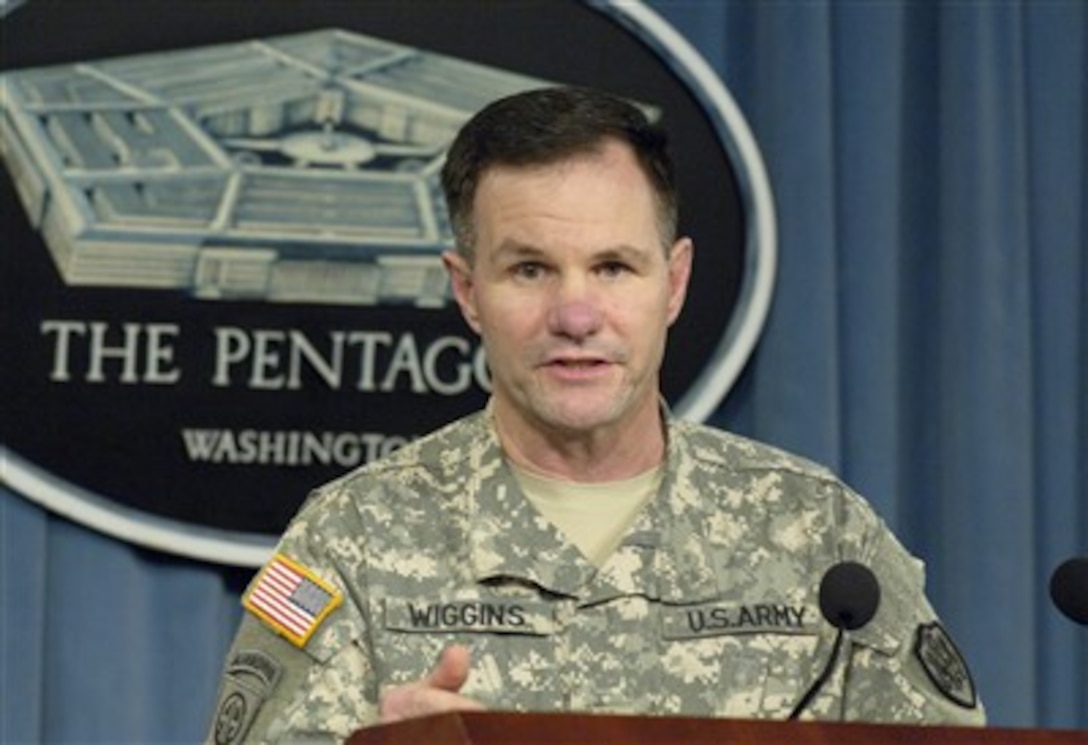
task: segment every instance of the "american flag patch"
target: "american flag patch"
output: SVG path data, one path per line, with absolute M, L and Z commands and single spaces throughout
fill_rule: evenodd
M 263 569 L 243 600 L 244 606 L 301 649 L 327 615 L 341 603 L 342 595 L 306 568 L 278 553 Z

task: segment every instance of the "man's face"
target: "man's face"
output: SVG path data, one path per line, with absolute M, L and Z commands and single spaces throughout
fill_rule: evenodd
M 690 270 L 692 244 L 685 238 L 664 251 L 652 188 L 627 146 L 611 141 L 599 153 L 579 156 L 550 166 L 497 167 L 483 174 L 474 201 L 475 254 L 471 267 L 459 254 L 444 255 L 455 295 L 467 321 L 483 338 L 491 371 L 496 414 L 511 435 L 524 429 L 580 435 L 657 421 L 659 374 L 667 331 L 682 307 Z

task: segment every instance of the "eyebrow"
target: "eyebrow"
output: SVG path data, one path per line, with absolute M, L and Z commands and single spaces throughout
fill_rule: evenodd
M 506 260 L 535 259 L 548 256 L 548 251 L 537 246 L 511 239 L 507 239 L 501 243 L 491 257 L 493 262 L 498 263 Z M 591 255 L 594 261 L 611 261 L 616 260 L 639 264 L 648 258 L 648 251 L 628 244 L 620 244 L 592 251 Z
M 502 242 L 492 254 L 492 259 L 497 262 L 503 260 L 507 257 L 518 258 L 529 258 L 541 256 L 547 253 L 542 249 L 533 245 L 510 239 L 507 239 Z

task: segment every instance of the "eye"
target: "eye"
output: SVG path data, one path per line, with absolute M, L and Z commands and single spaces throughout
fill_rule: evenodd
M 612 260 L 601 263 L 598 267 L 597 271 L 603 276 L 607 278 L 616 278 L 632 271 L 631 267 L 624 262 L 616 260 Z
M 543 264 L 533 261 L 524 261 L 516 264 L 511 267 L 511 272 L 516 278 L 524 280 L 536 280 L 544 276 L 546 268 Z

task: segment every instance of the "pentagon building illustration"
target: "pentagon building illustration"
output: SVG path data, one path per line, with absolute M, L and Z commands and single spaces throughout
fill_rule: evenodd
M 437 178 L 446 148 L 458 129 L 476 110 L 495 98 L 548 82 L 342 30 L 322 31 L 207 47 L 7 72 L 0 79 L 0 150 L 32 226 L 40 232 L 61 278 L 69 285 L 173 289 L 201 298 L 341 304 L 443 306 L 450 294 L 439 254 L 453 243 Z

